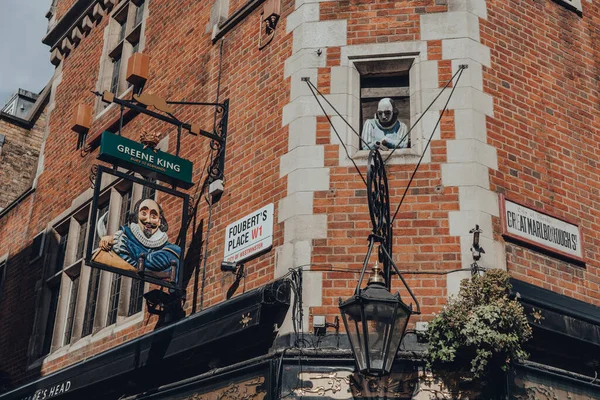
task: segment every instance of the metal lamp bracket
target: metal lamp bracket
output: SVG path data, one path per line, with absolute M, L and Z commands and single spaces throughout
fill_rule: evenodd
M 420 306 L 416 298 L 394 262 L 392 256 L 392 244 L 393 234 L 390 216 L 390 208 L 388 182 L 386 174 L 384 162 L 378 149 L 374 149 L 369 152 L 367 171 L 367 191 L 370 216 L 373 225 L 372 232 L 368 237 L 369 245 L 359 280 L 355 292 L 357 296 L 360 292 L 362 283 L 373 248 L 375 243 L 379 243 L 378 252 L 378 257 L 383 266 L 383 272 L 388 290 L 391 290 L 391 270 L 393 269 L 395 273 L 399 277 L 415 303 L 416 307 L 414 314 L 420 314 Z

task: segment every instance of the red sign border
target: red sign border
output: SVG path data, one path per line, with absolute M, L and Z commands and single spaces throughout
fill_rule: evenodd
M 549 253 L 556 254 L 563 258 L 576 261 L 585 264 L 585 255 L 583 249 L 584 238 L 581 225 L 571 220 L 553 215 L 536 207 L 530 206 L 518 201 L 516 201 L 502 194 L 499 194 L 500 215 L 502 230 L 502 236 L 519 242 L 526 243 L 535 248 L 541 249 Z M 577 227 L 581 241 L 580 245 L 581 245 L 583 257 L 576 256 L 539 243 L 527 238 L 515 234 L 508 231 L 506 216 L 506 200 L 524 207 L 528 208 L 537 212 L 548 216 L 575 226 Z

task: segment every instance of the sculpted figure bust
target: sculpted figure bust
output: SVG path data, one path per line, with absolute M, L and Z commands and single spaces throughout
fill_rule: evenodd
M 153 273 L 160 277 L 157 273 L 169 271 L 175 272 L 178 268 L 181 251 L 180 247 L 169 242 L 167 235 L 168 225 L 161 207 L 158 203 L 151 199 L 143 199 L 138 201 L 130 218 L 129 224 L 121 227 L 113 236 L 102 236 L 99 245 L 101 250 L 110 254 L 116 254 L 132 268 L 138 270 L 143 269 L 152 275 Z M 122 268 L 119 263 L 112 261 L 103 263 L 116 268 Z M 143 262 L 143 267 L 138 264 Z
M 387 150 L 395 148 L 406 148 L 408 145 L 408 136 L 405 137 L 407 130 L 406 126 L 402 121 L 398 120 L 398 111 L 394 104 L 393 100 L 389 98 L 384 98 L 379 101 L 375 118 L 366 120 L 362 132 L 362 137 L 370 150 L 377 147 L 383 150 Z

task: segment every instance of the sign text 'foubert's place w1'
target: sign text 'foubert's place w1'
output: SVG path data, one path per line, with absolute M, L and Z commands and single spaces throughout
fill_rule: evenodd
M 98 159 L 130 169 L 146 176 L 156 177 L 160 180 L 171 183 L 175 183 L 187 189 L 193 185 L 192 179 L 192 163 L 188 160 L 157 150 L 156 151 L 149 148 L 144 148 L 143 144 L 134 141 L 114 134 L 109 132 L 102 132 L 100 151 Z
M 225 239 L 224 260 L 228 262 L 240 262 L 248 260 L 268 250 L 272 247 L 273 221 L 274 206 L 272 203 L 242 218 L 227 226 L 225 234 Z

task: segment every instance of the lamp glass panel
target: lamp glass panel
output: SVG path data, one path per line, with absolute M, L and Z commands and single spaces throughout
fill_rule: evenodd
M 397 303 L 373 301 L 365 302 L 364 309 L 365 320 L 367 324 L 368 332 L 368 349 L 369 353 L 370 369 L 377 370 L 383 370 L 384 365 L 386 346 L 391 329 L 393 326 L 395 310 Z
M 361 308 L 359 302 L 355 302 L 355 303 L 344 306 L 342 310 L 342 315 L 346 329 L 355 357 L 359 370 L 364 370 L 367 366 L 365 356 L 366 355 L 362 320 L 361 315 Z
M 385 369 L 386 371 L 390 371 L 392 367 L 394 360 L 395 356 L 400 345 L 402 339 L 410 316 L 410 312 L 401 305 L 397 309 L 397 313 L 395 322 L 394 326 L 390 340 L 389 350 L 386 356 Z

